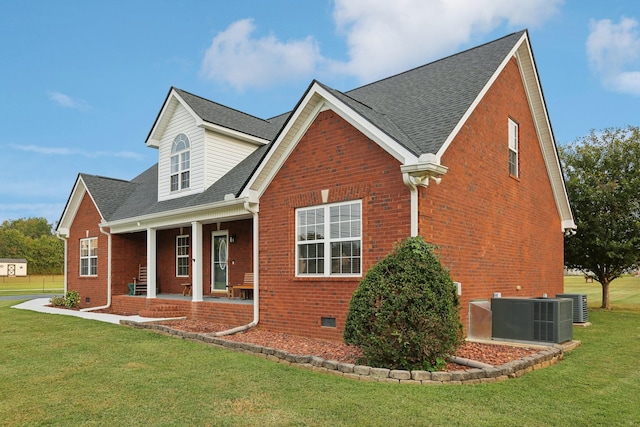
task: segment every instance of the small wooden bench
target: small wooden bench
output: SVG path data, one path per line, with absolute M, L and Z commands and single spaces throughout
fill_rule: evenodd
M 234 290 L 240 290 L 240 299 L 251 299 L 249 295 L 253 296 L 254 273 L 245 273 L 243 284 L 231 285 L 228 286 L 228 298 L 234 298 Z

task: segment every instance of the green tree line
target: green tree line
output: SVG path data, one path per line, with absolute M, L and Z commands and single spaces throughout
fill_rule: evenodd
M 15 220 L 5 220 L 0 226 L 0 258 L 11 258 L 26 259 L 28 263 L 28 274 L 62 274 L 64 262 L 64 243 L 53 234 L 52 227 L 45 218 L 23 218 Z

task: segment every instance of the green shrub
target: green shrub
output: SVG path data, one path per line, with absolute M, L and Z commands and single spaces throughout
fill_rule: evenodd
M 80 296 L 78 292 L 74 290 L 70 291 L 68 291 L 65 295 L 64 301 L 64 305 L 68 308 L 76 308 L 79 304 Z
M 371 268 L 360 283 L 351 300 L 343 336 L 346 343 L 356 345 L 362 349 L 363 355 L 361 362 L 374 367 L 384 367 L 394 369 L 416 369 L 433 370 L 443 367 L 445 357 L 455 351 L 462 342 L 463 332 L 458 311 L 459 303 L 454 283 L 433 252 L 434 247 L 428 244 L 421 237 L 412 237 L 398 244 L 392 253 Z
M 57 296 L 50 299 L 50 304 L 55 307 L 61 307 L 65 306 L 65 298 L 61 296 Z

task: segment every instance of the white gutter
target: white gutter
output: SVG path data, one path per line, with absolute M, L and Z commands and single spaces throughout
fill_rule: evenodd
M 259 206 L 257 203 L 250 203 L 249 201 L 245 201 L 244 205 L 245 209 L 251 213 L 253 218 L 253 263 L 254 281 L 253 285 L 254 301 L 254 317 L 251 323 L 224 331 L 217 332 L 211 335 L 218 337 L 233 334 L 247 330 L 257 325 L 259 321 L 259 241 L 259 218 L 258 214 L 259 210 Z M 250 205 L 256 205 L 253 207 Z
M 112 272 L 112 238 L 111 234 L 103 230 L 103 225 L 99 225 L 100 232 L 106 235 L 108 239 L 108 258 L 107 281 L 107 304 L 102 306 L 85 308 L 79 311 L 86 312 L 109 308 L 111 306 L 112 282 L 111 278 Z
M 403 181 L 410 191 L 411 197 L 411 237 L 418 237 L 419 229 L 419 197 L 418 186 L 426 187 L 429 183 L 429 177 L 439 184 L 443 175 L 447 173 L 448 168 L 440 164 L 434 154 L 422 154 L 419 158 L 417 163 L 402 165 L 400 170 L 403 174 Z
M 66 295 L 67 289 L 67 276 L 68 272 L 67 268 L 68 248 L 68 235 L 62 235 L 58 230 L 55 234 L 57 238 L 63 241 L 64 243 L 64 255 L 63 278 L 63 289 L 64 295 Z

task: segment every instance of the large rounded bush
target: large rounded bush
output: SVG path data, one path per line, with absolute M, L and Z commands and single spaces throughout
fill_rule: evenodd
M 392 253 L 369 269 L 352 297 L 343 335 L 345 342 L 360 347 L 364 353 L 362 362 L 370 366 L 397 369 L 415 369 L 434 370 L 443 365 L 446 355 L 454 353 L 462 341 L 462 325 L 459 318 L 459 301 L 454 283 L 434 253 L 434 248 L 419 237 L 412 237 L 398 244 Z

